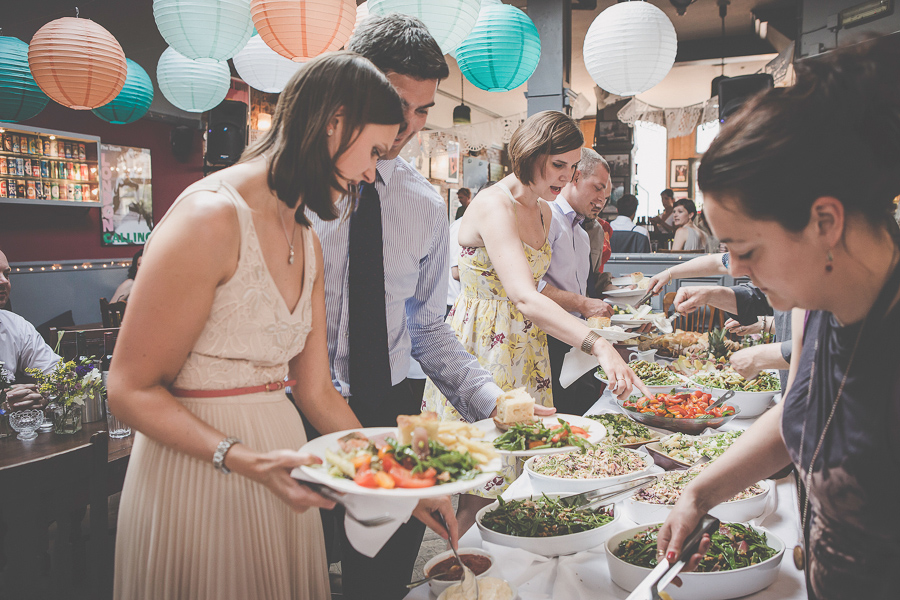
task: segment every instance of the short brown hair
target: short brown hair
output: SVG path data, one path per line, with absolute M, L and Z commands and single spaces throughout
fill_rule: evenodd
M 583 147 L 584 137 L 577 124 L 562 112 L 556 111 L 542 111 L 526 119 L 512 135 L 508 148 L 513 173 L 525 185 L 531 184 L 537 171 L 542 172 L 547 156 L 565 153 Z
M 264 155 L 269 163 L 267 181 L 269 187 L 281 201 L 293 209 L 300 200 L 322 220 L 331 220 L 337 217 L 330 190 L 349 193 L 339 184 L 337 162 L 352 145 L 367 124 L 394 125 L 404 122 L 400 97 L 385 75 L 364 57 L 348 50 L 323 54 L 309 61 L 295 73 L 280 96 L 270 129 L 263 138 L 246 150 L 241 158 L 241 162 Z M 329 155 L 326 129 L 340 108 L 344 111 L 344 125 L 339 146 L 333 157 Z M 303 210 L 296 210 L 294 219 L 303 226 L 309 224 Z

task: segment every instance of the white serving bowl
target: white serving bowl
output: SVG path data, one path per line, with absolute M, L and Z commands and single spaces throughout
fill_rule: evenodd
M 649 385 L 645 384 L 648 389 L 655 395 L 660 393 L 667 394 L 678 388 L 685 388 L 685 382 L 680 381 L 676 383 L 668 385 Z M 600 376 L 599 372 L 595 370 L 594 373 L 594 377 L 598 380 L 608 385 L 610 384 L 607 380 Z
M 510 588 L 512 593 L 511 596 L 512 600 L 516 600 L 519 598 L 518 594 L 518 590 L 516 586 L 507 580 L 504 580 Z M 448 593 L 446 588 L 438 597 L 438 600 L 446 600 Z M 496 578 L 500 579 L 499 577 Z
M 549 537 L 536 537 L 532 538 L 515 536 L 495 532 L 483 526 L 482 521 L 485 514 L 495 509 L 500 505 L 497 501 L 477 511 L 476 522 L 483 541 L 514 548 L 519 548 L 532 553 L 548 557 L 567 555 L 589 550 L 600 546 L 615 529 L 619 518 L 619 510 L 613 506 L 613 520 L 603 526 L 590 530 L 573 534 Z M 546 496 L 552 498 L 569 495 L 565 493 L 547 493 Z M 537 494 L 529 497 L 533 499 L 541 499 L 541 495 Z
M 762 392 L 736 391 L 734 396 L 725 403 L 740 408 L 739 414 L 735 417 L 736 419 L 755 418 L 761 415 L 772 405 L 772 400 L 778 391 Z M 704 391 L 712 394 L 714 398 L 719 398 L 729 390 L 699 386 Z
M 760 527 L 753 527 L 758 531 L 765 534 L 769 546 L 776 550 L 776 554 L 764 562 L 737 570 L 706 573 L 683 573 L 679 575 L 683 582 L 683 586 L 679 588 L 673 585 L 668 586 L 666 590 L 674 600 L 725 600 L 741 597 L 761 590 L 772 584 L 777 577 L 785 548 L 784 542 L 770 531 Z M 651 571 L 651 569 L 632 565 L 617 557 L 614 553 L 620 543 L 647 528 L 646 524 L 617 533 L 609 538 L 606 543 L 606 555 L 612 581 L 627 591 L 633 591 Z
M 763 514 L 771 487 L 768 480 L 759 483 L 765 492 L 750 498 L 722 503 L 709 510 L 710 514 L 723 522 L 747 522 Z M 622 510 L 624 516 L 638 524 L 644 525 L 664 522 L 674 506 L 657 504 L 640 501 L 631 497 L 623 501 Z
M 459 548 L 458 552 L 461 557 L 465 554 L 474 554 L 487 557 L 491 560 L 491 564 L 487 571 L 479 575 L 476 575 L 476 579 L 491 576 L 496 572 L 495 566 L 496 566 L 494 557 L 490 553 L 480 548 L 469 547 L 465 548 Z M 430 575 L 429 571 L 439 563 L 448 558 L 454 557 L 453 552 L 449 550 L 435 556 L 424 565 L 423 574 L 426 577 Z M 450 580 L 446 581 L 434 579 L 428 582 L 433 595 L 439 596 L 444 590 L 459 582 Z
M 648 473 L 656 464 L 650 455 L 632 449 L 622 448 L 622 450 L 635 454 L 643 460 L 645 467 L 641 470 L 619 476 L 599 478 L 572 479 L 546 475 L 535 472 L 533 466 L 536 457 L 529 458 L 525 463 L 524 468 L 531 482 L 532 489 L 537 493 L 560 493 L 560 495 L 573 494 L 595 490 L 642 477 Z

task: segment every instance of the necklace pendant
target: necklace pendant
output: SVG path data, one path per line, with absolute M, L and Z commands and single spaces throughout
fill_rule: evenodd
M 290 252 L 288 261 L 290 265 L 294 264 L 295 260 L 295 254 L 293 248 L 290 248 Z
M 793 550 L 793 556 L 794 564 L 798 571 L 803 571 L 805 568 L 805 555 L 803 547 L 802 542 L 798 542 L 795 546 Z

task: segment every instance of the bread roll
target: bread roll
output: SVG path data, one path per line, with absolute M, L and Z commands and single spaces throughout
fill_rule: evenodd
M 532 421 L 534 417 L 534 400 L 523 387 L 512 390 L 503 394 L 497 398 L 497 419 L 503 423 L 509 424 L 523 422 Z
M 587 320 L 588 322 L 588 327 L 592 328 L 604 328 L 609 327 L 611 323 L 611 319 L 608 317 L 602 317 L 599 316 L 595 317 L 591 317 Z
M 398 431 L 398 441 L 402 444 L 410 444 L 412 440 L 412 433 L 416 427 L 422 427 L 426 430 L 429 440 L 437 439 L 439 425 L 439 421 L 436 413 L 432 412 L 424 412 L 420 415 L 400 415 L 397 417 Z

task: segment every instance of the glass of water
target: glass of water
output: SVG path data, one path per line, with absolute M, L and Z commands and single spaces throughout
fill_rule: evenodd
M 124 438 L 130 436 L 132 432 L 131 428 L 118 419 L 113 413 L 108 405 L 108 399 L 105 393 L 104 395 L 104 399 L 108 429 L 108 434 L 110 438 Z

